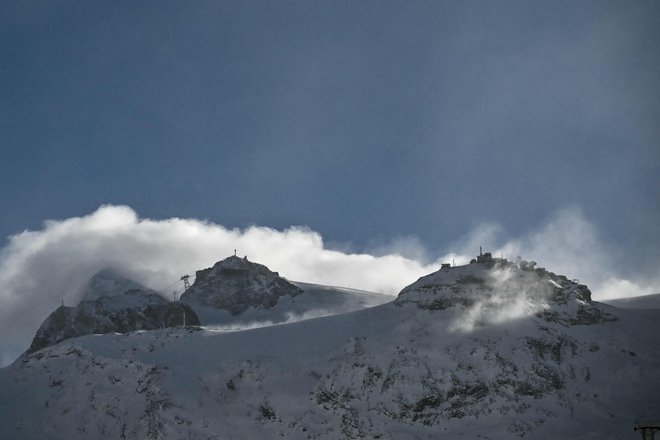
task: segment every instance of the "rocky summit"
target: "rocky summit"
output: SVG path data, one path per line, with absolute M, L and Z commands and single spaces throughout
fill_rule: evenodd
M 238 315 L 250 308 L 267 309 L 274 307 L 283 296 L 294 297 L 301 294 L 303 290 L 284 279 L 276 272 L 270 271 L 266 266 L 250 261 L 245 257 L 232 256 L 216 263 L 213 267 L 197 271 L 193 286 L 181 295 L 181 301 L 194 307 L 199 306 L 229 311 L 233 315 Z
M 535 262 L 521 261 L 514 263 L 501 258 L 492 258 L 487 253 L 480 263 L 475 260 L 469 265 L 454 267 L 445 266 L 438 271 L 421 278 L 401 291 L 396 300 L 396 304 L 414 303 L 420 308 L 428 310 L 443 310 L 455 307 L 455 313 L 471 316 L 471 324 L 482 325 L 524 316 L 535 316 L 549 322 L 556 322 L 564 325 L 595 324 L 617 319 L 593 302 L 588 287 L 563 275 L 558 275 L 543 268 L 535 268 Z

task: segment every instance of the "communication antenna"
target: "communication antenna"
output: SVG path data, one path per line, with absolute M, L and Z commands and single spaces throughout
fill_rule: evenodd
M 176 302 L 177 302 L 177 292 L 175 291 L 172 292 L 173 297 L 173 301 Z
M 189 282 L 188 280 L 190 276 L 188 274 L 184 274 L 180 279 L 184 284 L 184 290 L 188 290 L 191 287 Z

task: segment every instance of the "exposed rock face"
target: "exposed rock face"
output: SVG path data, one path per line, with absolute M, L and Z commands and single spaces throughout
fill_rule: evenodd
M 241 314 L 249 308 L 257 308 L 268 309 L 274 307 L 282 296 L 296 296 L 304 292 L 300 288 L 290 283 L 275 272 L 270 271 L 266 266 L 248 261 L 247 258 L 231 257 L 216 263 L 213 267 L 197 271 L 194 285 L 181 296 L 181 301 L 188 304 L 227 310 L 233 315 Z
M 584 285 L 540 268 L 535 269 L 527 265 L 521 266 L 498 259 L 498 261 L 491 260 L 486 263 L 475 263 L 464 266 L 443 268 L 436 272 L 423 277 L 401 291 L 395 303 L 399 305 L 407 303 L 415 303 L 420 308 L 430 310 L 442 310 L 457 307 L 477 315 L 476 324 L 486 324 L 513 317 L 512 314 L 525 315 L 535 315 L 549 322 L 556 322 L 566 325 L 584 325 L 602 323 L 616 318 L 591 301 L 591 291 Z
M 83 299 L 76 307 L 59 306 L 40 326 L 29 348 L 28 353 L 56 344 L 67 339 L 90 334 L 123 333 L 136 330 L 149 330 L 182 325 L 185 317 L 186 325 L 199 325 L 199 320 L 194 311 L 187 305 L 168 301 L 154 291 L 146 288 L 133 281 L 120 278 L 116 273 L 105 270 L 92 277 Z M 103 286 L 98 291 L 93 288 Z

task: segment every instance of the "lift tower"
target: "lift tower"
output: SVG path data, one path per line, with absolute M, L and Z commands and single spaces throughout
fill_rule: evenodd
M 180 279 L 184 284 L 184 291 L 189 289 L 191 287 L 189 282 L 188 280 L 190 276 L 188 274 L 184 274 Z

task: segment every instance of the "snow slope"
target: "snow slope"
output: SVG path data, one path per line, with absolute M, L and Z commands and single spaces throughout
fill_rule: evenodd
M 605 303 L 621 308 L 655 309 L 660 309 L 660 293 L 654 294 L 634 297 L 609 300 L 604 301 Z
M 515 267 L 476 264 L 438 271 L 406 288 L 394 302 L 359 311 L 289 324 L 228 333 L 201 329 L 168 329 L 76 338 L 36 352 L 0 371 L 0 437 L 16 439 L 158 438 L 165 439 L 234 439 L 257 438 L 331 439 L 350 438 L 452 438 L 631 439 L 634 419 L 656 418 L 659 413 L 660 327 L 654 311 L 620 309 L 590 301 L 587 288 L 545 271 L 522 270 Z

